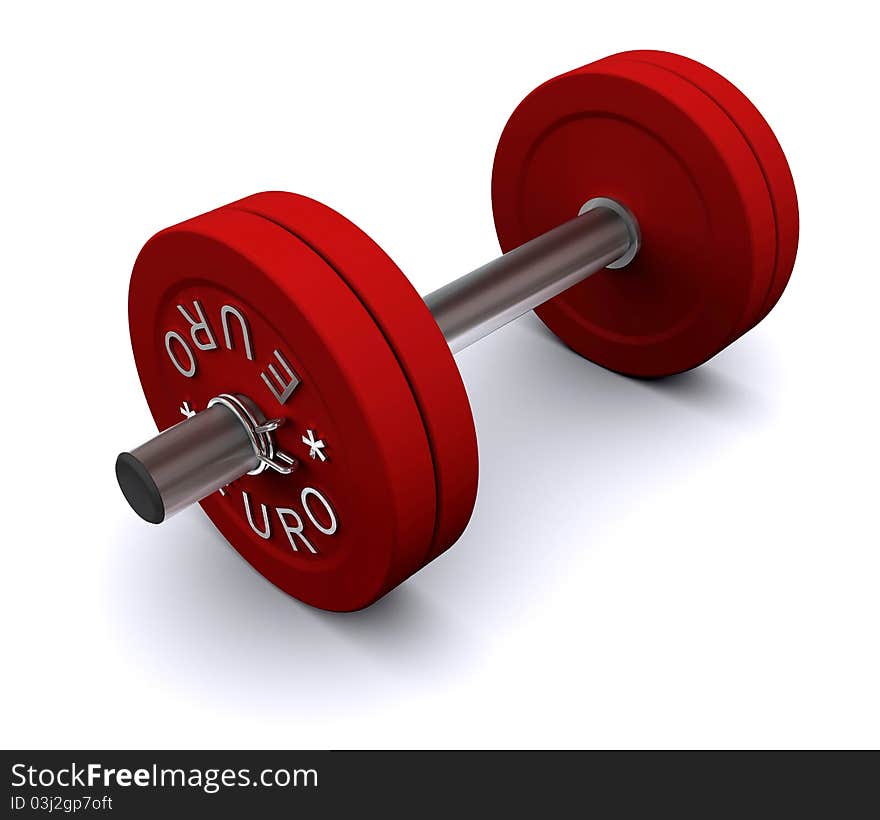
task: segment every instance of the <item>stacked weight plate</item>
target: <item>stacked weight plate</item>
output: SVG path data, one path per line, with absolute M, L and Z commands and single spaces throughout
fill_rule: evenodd
M 286 420 L 276 434 L 279 448 L 297 457 L 298 468 L 290 477 L 269 472 L 243 478 L 200 502 L 212 521 L 243 556 L 266 577 L 295 597 L 324 609 L 351 610 L 368 605 L 457 541 L 470 517 L 478 485 L 476 437 L 467 397 L 452 355 L 424 303 L 394 263 L 358 228 L 328 207 L 291 193 L 259 194 L 160 232 L 143 248 L 133 271 L 130 293 L 130 323 L 133 347 L 141 382 L 158 427 L 164 430 L 179 421 L 181 403 L 197 411 L 219 393 L 240 393 L 255 399 L 266 414 Z M 282 402 L 268 386 L 293 379 L 300 381 Z M 208 325 L 194 329 L 184 313 Z
M 703 65 L 671 53 L 639 51 L 615 55 L 553 79 L 533 91 L 513 113 L 500 139 L 493 174 L 493 206 L 501 249 L 508 251 L 575 215 L 585 201 L 597 195 L 615 198 L 636 214 L 642 233 L 642 247 L 636 260 L 624 270 L 593 276 L 536 310 L 539 316 L 566 344 L 582 355 L 610 369 L 635 376 L 660 377 L 700 365 L 761 320 L 777 301 L 790 275 L 797 246 L 797 201 L 787 162 L 769 127 L 753 105 L 732 85 Z

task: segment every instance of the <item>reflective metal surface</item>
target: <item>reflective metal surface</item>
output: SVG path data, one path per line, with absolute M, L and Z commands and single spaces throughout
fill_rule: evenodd
M 586 202 L 578 216 L 433 292 L 424 299 L 453 351 L 457 352 L 606 267 L 621 267 L 632 259 L 638 249 L 639 235 L 636 219 L 616 201 L 601 198 Z

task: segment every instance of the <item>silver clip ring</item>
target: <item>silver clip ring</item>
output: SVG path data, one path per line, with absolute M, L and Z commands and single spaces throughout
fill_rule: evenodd
M 237 418 L 245 429 L 259 463 L 257 467 L 246 474 L 251 475 L 258 475 L 268 468 L 284 475 L 292 473 L 297 465 L 296 459 L 276 449 L 272 433 L 282 425 L 283 419 L 276 418 L 260 423 L 247 406 L 233 394 L 221 394 L 207 402 L 209 407 L 219 404 L 230 410 Z

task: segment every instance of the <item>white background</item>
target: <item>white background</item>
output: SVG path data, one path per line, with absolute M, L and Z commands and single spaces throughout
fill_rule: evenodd
M 14 747 L 877 746 L 880 740 L 877 334 L 877 149 L 875 32 L 867 4 L 747 3 L 541 3 L 290 3 L 7 4 L 0 20 L 3 406 L 2 743 Z M 629 47 L 677 50 L 719 69 L 749 94 L 774 127 L 793 168 L 801 204 L 801 248 L 790 288 L 766 322 L 698 371 L 660 383 L 627 381 L 575 357 L 529 316 L 459 356 L 479 430 L 482 468 L 478 504 L 471 526 L 455 548 L 371 609 L 349 616 L 320 613 L 289 599 L 254 573 L 218 535 L 197 507 L 156 528 L 141 523 L 122 501 L 112 473 L 115 456 L 153 433 L 128 346 L 127 279 L 140 244 L 160 228 L 258 190 L 286 189 L 309 194 L 341 210 L 383 245 L 424 293 L 497 254 L 488 189 L 495 142 L 511 110 L 530 89 L 555 74 Z

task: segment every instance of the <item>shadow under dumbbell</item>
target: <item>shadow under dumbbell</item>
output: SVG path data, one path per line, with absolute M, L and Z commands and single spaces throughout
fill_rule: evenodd
M 637 514 L 641 506 L 667 484 L 686 477 L 691 469 L 711 462 L 774 412 L 773 403 L 759 391 L 770 380 L 765 350 L 756 355 L 754 334 L 699 369 L 661 380 L 640 380 L 618 375 L 586 361 L 565 347 L 535 316 L 527 316 L 458 356 L 475 415 L 480 447 L 480 489 L 475 516 L 460 543 L 421 574 L 430 573 L 432 586 L 448 595 L 480 597 L 484 613 L 510 597 L 518 608 L 539 605 L 544 592 L 533 587 L 546 585 L 551 589 L 566 576 L 579 550 L 588 550 L 619 517 Z M 754 385 L 730 377 L 728 372 L 748 374 Z M 486 603 L 486 596 L 503 600 Z
M 366 610 L 350 615 L 328 613 L 304 605 L 269 584 L 228 545 L 198 508 L 193 508 L 166 522 L 161 531 L 126 521 L 110 572 L 110 601 L 121 642 L 134 663 L 172 687 L 190 691 L 201 699 L 214 696 L 222 701 L 246 699 L 257 710 L 276 711 L 282 703 L 294 711 L 345 713 L 400 696 L 387 677 L 400 681 L 423 676 L 442 681 L 446 675 L 457 676 L 463 664 L 471 665 L 473 644 L 470 634 L 420 586 L 405 584 Z
M 563 352 L 585 367 L 658 392 L 671 398 L 678 399 L 695 408 L 717 410 L 728 413 L 755 410 L 755 401 L 761 397 L 739 381 L 734 381 L 726 375 L 727 368 L 717 365 L 731 354 L 726 350 L 710 363 L 676 375 L 658 379 L 637 379 L 614 373 L 585 361 L 562 343 L 533 313 L 519 320 L 518 329 L 532 337 L 533 341 L 545 343 Z M 585 373 L 584 378 L 591 378 L 590 373 Z M 762 370 L 767 363 L 760 362 Z
M 337 714 L 398 698 L 415 680 L 424 679 L 436 687 L 470 673 L 490 655 L 491 647 L 559 588 L 585 553 L 602 542 L 603 531 L 639 511 L 664 485 L 685 478 L 690 470 L 713 459 L 775 411 L 759 387 L 772 381 L 765 350 L 755 355 L 756 333 L 701 369 L 659 382 L 625 378 L 586 362 L 560 344 L 534 317 L 527 317 L 459 355 L 459 362 L 472 402 L 480 444 L 481 476 L 478 502 L 472 522 L 457 545 L 381 601 L 357 614 L 339 615 L 314 610 L 284 595 L 247 566 L 198 509 L 189 510 L 156 529 L 126 518 L 111 568 L 110 601 L 122 639 L 134 662 L 197 697 L 246 698 L 255 710 Z M 748 374 L 754 381 L 749 386 L 728 376 L 728 371 Z M 207 679 L 224 681 L 221 687 L 203 687 Z

